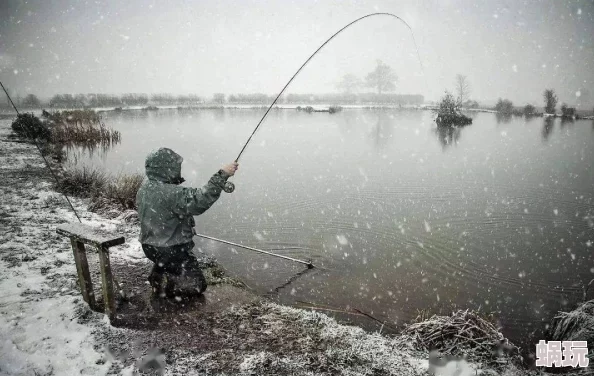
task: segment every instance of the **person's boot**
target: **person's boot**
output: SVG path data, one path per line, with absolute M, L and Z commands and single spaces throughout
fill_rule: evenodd
M 176 277 L 175 293 L 185 299 L 188 299 L 199 296 L 205 291 L 207 286 L 205 278 L 200 269 L 194 270 L 190 273 L 186 274 L 184 273 L 181 275 Z
M 164 280 L 165 281 L 164 294 L 167 298 L 173 299 L 176 297 L 177 293 L 176 294 L 177 277 L 174 275 L 169 273 L 165 273 Z
M 156 268 L 154 266 L 148 278 L 149 284 L 151 285 L 152 291 L 152 295 L 155 297 L 163 297 L 164 295 L 163 285 L 164 279 L 164 275 L 161 273 L 157 272 Z

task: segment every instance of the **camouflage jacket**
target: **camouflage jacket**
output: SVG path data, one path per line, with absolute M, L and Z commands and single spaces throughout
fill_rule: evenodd
M 141 230 L 139 239 L 141 243 L 159 247 L 166 247 L 191 242 L 195 232 L 195 222 L 193 216 L 202 214 L 214 204 L 220 196 L 225 183 L 229 176 L 222 171 L 218 172 L 211 177 L 207 184 L 200 188 L 189 188 L 178 185 L 184 180 L 181 176 L 181 165 L 183 158 L 170 149 L 161 148 L 147 156 L 145 165 L 147 178 L 141 186 L 137 194 L 136 199 Z

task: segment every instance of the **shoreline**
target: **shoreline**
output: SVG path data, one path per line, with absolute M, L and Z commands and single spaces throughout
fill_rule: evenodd
M 112 107 L 103 107 L 83 108 L 99 113 L 123 113 L 142 112 L 147 113 L 159 111 L 193 111 L 216 110 L 267 110 L 269 105 L 261 104 L 203 104 L 199 105 L 180 105 L 138 106 Z M 328 104 L 320 103 L 318 104 L 276 104 L 271 108 L 276 111 L 283 110 L 296 110 L 303 109 L 311 107 L 313 113 L 329 113 L 331 107 L 339 107 L 338 112 L 345 110 L 378 110 L 429 111 L 434 112 L 438 106 L 429 104 L 411 105 L 377 104 Z M 529 117 L 570 119 L 571 121 L 588 120 L 594 120 L 594 116 L 585 116 L 581 115 L 568 118 L 559 113 L 552 114 L 544 113 L 537 113 Z M 468 113 L 489 113 L 501 116 L 519 116 L 524 117 L 529 115 L 509 114 L 504 114 L 489 108 L 465 108 L 461 111 Z M 32 113 L 37 116 L 41 115 L 43 108 L 20 108 L 21 112 L 26 113 Z M 5 118 L 10 118 L 14 116 L 13 109 L 0 109 L 0 119 Z M 48 108 L 49 112 L 74 110 L 71 108 Z
M 209 286 L 204 300 L 193 304 L 183 305 L 160 302 L 163 313 L 147 302 L 148 287 L 145 281 L 150 265 L 142 253 L 137 238 L 138 226 L 126 221 L 125 212 L 113 219 L 87 211 L 88 200 L 71 197 L 72 202 L 86 224 L 122 233 L 128 241 L 122 246 L 114 247 L 111 256 L 115 277 L 123 281 L 126 289 L 137 292 L 119 307 L 121 314 L 128 317 L 128 322 L 118 328 L 111 326 L 103 314 L 90 311 L 81 298 L 69 242 L 55 233 L 56 225 L 76 219 L 59 193 L 53 190 L 49 174 L 34 146 L 26 143 L 5 141 L 10 132 L 9 120 L 0 124 L 0 157 L 3 175 L 3 201 L 0 207 L 0 221 L 6 230 L 0 231 L 0 287 L 3 292 L 0 301 L 2 347 L 0 351 L 3 361 L 0 371 L 10 374 L 37 373 L 71 373 L 75 370 L 88 374 L 129 374 L 150 364 L 167 363 L 167 371 L 172 373 L 283 374 L 371 374 L 375 371 L 389 375 L 422 375 L 428 368 L 427 351 L 414 349 L 411 338 L 402 335 L 388 336 L 366 332 L 359 327 L 340 324 L 326 314 L 277 304 L 225 281 Z M 480 367 L 485 374 L 504 374 L 478 363 L 464 363 L 466 375 L 474 375 Z M 508 361 L 505 372 L 509 375 L 528 374 Z M 221 278 L 221 273 L 210 277 Z

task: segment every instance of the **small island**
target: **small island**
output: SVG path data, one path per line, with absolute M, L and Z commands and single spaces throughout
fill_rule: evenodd
M 438 114 L 435 120 L 438 126 L 452 127 L 453 126 L 464 126 L 472 123 L 472 119 L 469 117 L 461 113 L 461 105 L 450 92 L 446 91 L 444 97 L 440 101 L 437 109 L 433 110 Z

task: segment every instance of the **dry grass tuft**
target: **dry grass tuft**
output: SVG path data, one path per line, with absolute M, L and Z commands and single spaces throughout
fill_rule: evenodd
M 445 354 L 466 356 L 471 360 L 488 363 L 507 363 L 509 359 L 519 360 L 519 349 L 507 340 L 491 320 L 481 317 L 478 313 L 467 310 L 459 310 L 448 316 L 442 316 L 434 315 L 428 319 L 425 314 L 422 320 L 409 325 L 404 329 L 402 334 L 411 338 L 416 347 L 423 350 L 438 350 Z
M 76 167 L 65 170 L 58 186 L 58 190 L 66 194 L 86 198 L 91 198 L 91 203 L 88 210 L 99 212 L 115 209 L 119 211 L 125 211 L 131 209 L 136 209 L 136 195 L 141 185 L 144 178 L 142 174 L 132 174 L 126 175 L 122 174 L 115 177 L 111 177 L 102 170 L 96 168 L 86 167 Z
M 92 197 L 99 192 L 101 192 L 106 185 L 108 180 L 107 175 L 99 169 L 86 167 L 68 169 L 64 170 L 57 189 L 61 192 L 70 195 L 87 198 Z
M 586 341 L 591 344 L 594 340 L 594 300 L 590 300 L 580 305 L 575 309 L 569 312 L 559 312 L 557 316 L 552 320 L 550 328 L 547 334 L 548 340 L 561 341 Z M 594 357 L 594 350 L 590 349 L 589 353 L 591 357 Z

